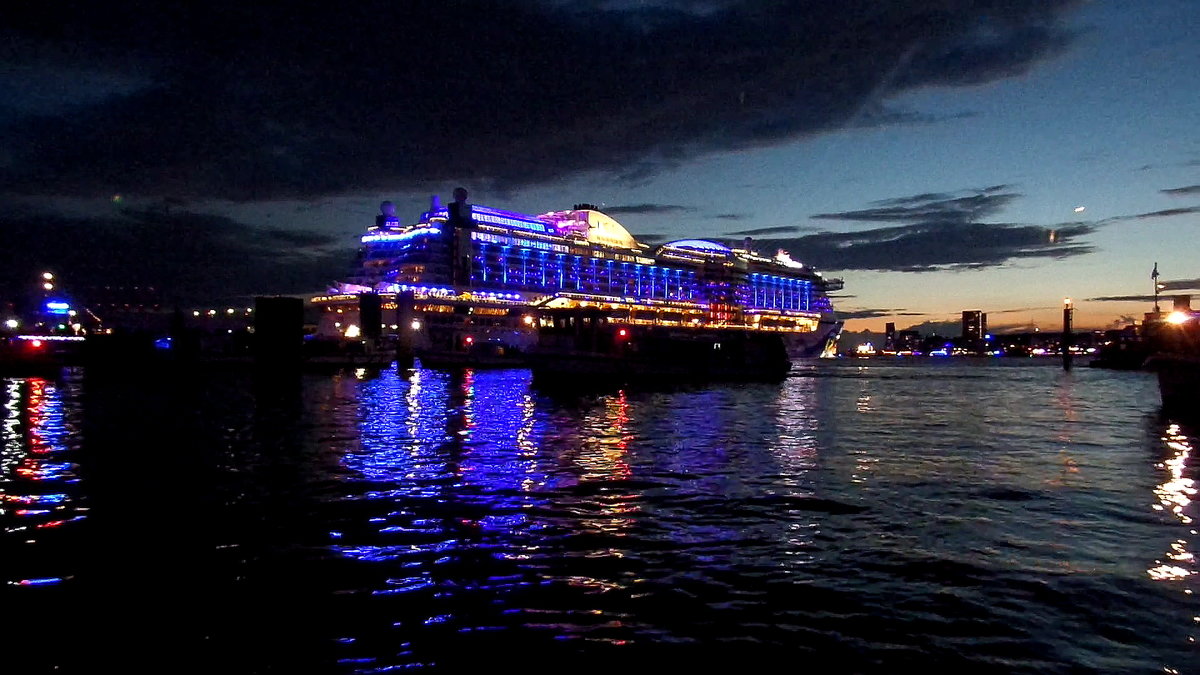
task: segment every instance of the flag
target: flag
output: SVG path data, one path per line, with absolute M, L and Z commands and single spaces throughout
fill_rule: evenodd
M 1155 280 L 1160 276 L 1157 267 L 1157 261 L 1154 266 L 1154 268 L 1151 275 L 1151 279 Z

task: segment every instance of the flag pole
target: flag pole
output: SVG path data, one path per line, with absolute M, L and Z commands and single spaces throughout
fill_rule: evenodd
M 1157 267 L 1157 262 L 1155 262 L 1151 277 L 1154 287 L 1154 310 L 1155 314 L 1160 313 L 1159 300 L 1159 285 L 1157 281 L 1159 274 Z

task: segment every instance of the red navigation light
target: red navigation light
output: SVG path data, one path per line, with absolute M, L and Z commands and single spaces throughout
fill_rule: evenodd
M 468 345 L 473 344 L 474 340 L 472 336 L 469 336 L 465 337 L 464 342 Z
M 617 332 L 618 337 L 623 338 L 627 337 L 628 335 L 628 330 L 624 328 L 620 328 Z
M 41 340 L 35 339 L 30 342 L 31 347 L 36 348 L 34 349 L 40 348 L 43 346 L 43 342 Z

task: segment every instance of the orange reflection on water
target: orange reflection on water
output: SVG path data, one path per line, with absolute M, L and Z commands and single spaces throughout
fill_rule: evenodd
M 1163 439 L 1169 448 L 1176 453 L 1173 457 L 1158 465 L 1158 468 L 1168 470 L 1169 480 L 1157 486 L 1154 491 L 1160 502 L 1153 507 L 1157 510 L 1170 510 L 1183 524 L 1192 524 L 1192 518 L 1185 513 L 1185 509 L 1191 502 L 1197 491 L 1194 480 L 1183 476 L 1191 450 L 1189 440 L 1182 432 L 1179 426 L 1172 424 L 1167 430 Z
M 1192 448 L 1188 438 L 1178 425 L 1172 424 L 1167 429 L 1162 439 L 1174 454 L 1156 467 L 1167 471 L 1167 480 L 1153 488 L 1159 503 L 1152 505 L 1155 510 L 1168 511 L 1183 524 L 1191 524 L 1193 520 L 1186 511 L 1197 492 L 1194 480 L 1184 476 Z M 1152 579 L 1163 581 L 1178 581 L 1196 573 L 1184 565 L 1193 566 L 1195 562 L 1195 555 L 1186 549 L 1187 541 L 1180 539 L 1171 544 L 1165 560 L 1155 560 L 1155 566 L 1146 571 Z
M 581 430 L 587 435 L 582 440 L 580 452 L 574 456 L 574 463 L 579 467 L 579 482 L 612 482 L 615 489 L 598 494 L 591 500 L 590 506 L 599 510 L 595 517 L 580 518 L 579 523 L 583 527 L 607 534 L 622 536 L 635 523 L 630 516 L 640 510 L 635 501 L 638 496 L 618 487 L 632 476 L 632 469 L 627 461 L 629 442 L 629 404 L 625 390 L 621 390 L 617 394 L 605 396 L 600 414 L 585 416 Z M 619 551 L 611 550 L 606 554 L 621 555 Z
M 621 390 L 615 395 L 605 396 L 602 416 L 589 415 L 583 419 L 583 431 L 589 435 L 583 439 L 584 447 L 574 460 L 581 469 L 580 481 L 619 480 L 628 478 L 632 473 L 625 457 L 629 442 L 627 427 L 629 422 L 629 405 L 625 391 Z

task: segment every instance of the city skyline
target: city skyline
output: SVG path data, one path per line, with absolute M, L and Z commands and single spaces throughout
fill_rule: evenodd
M 17 94 L 0 106 L 0 126 L 12 141 L 0 153 L 0 198 L 7 238 L 4 284 L 11 289 L 42 267 L 55 269 L 66 283 L 152 283 L 173 289 L 179 302 L 197 305 L 255 293 L 318 293 L 349 266 L 356 236 L 372 222 L 380 200 L 394 200 L 403 221 L 412 222 L 434 195 L 465 184 L 473 202 L 534 213 L 594 202 L 647 243 L 679 238 L 753 239 L 847 281 L 834 303 L 850 331 L 954 322 L 965 307 L 985 311 L 995 332 L 1056 324 L 1063 297 L 1073 298 L 1079 328 L 1099 328 L 1149 311 L 1156 262 L 1165 296 L 1200 291 L 1200 272 L 1187 245 L 1200 222 L 1200 48 L 1193 38 L 1200 21 L 1188 2 L 849 3 L 836 9 L 735 1 L 544 2 L 515 6 L 463 1 L 401 11 L 387 4 L 290 10 L 287 16 L 233 5 L 166 9 L 123 3 L 65 14 L 50 5 L 14 13 L 0 83 Z

